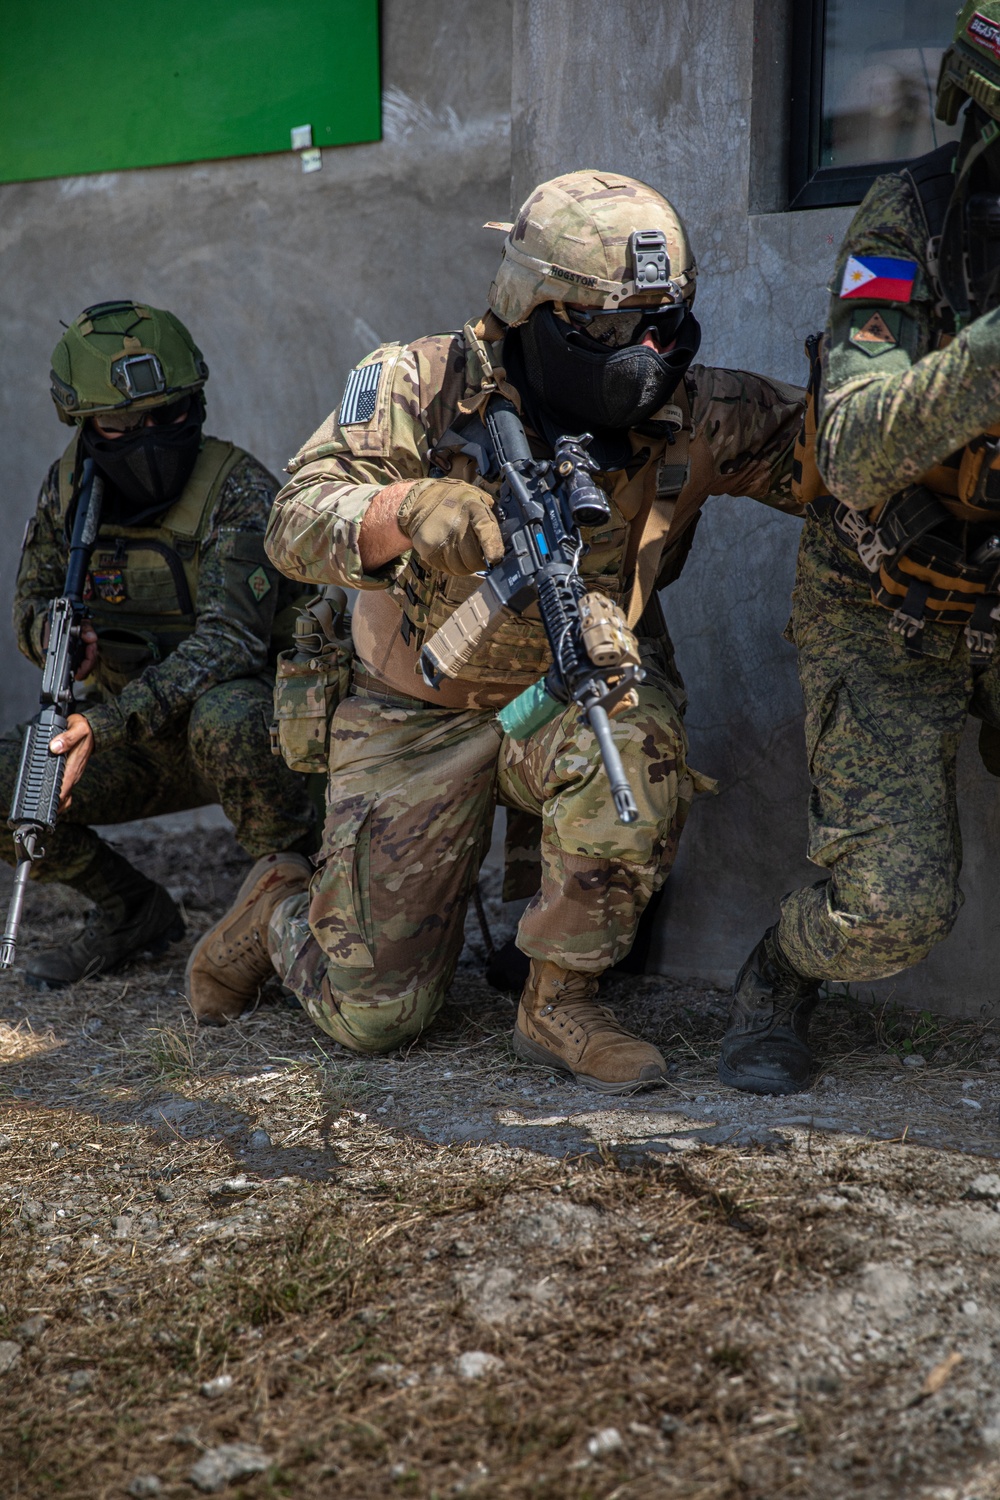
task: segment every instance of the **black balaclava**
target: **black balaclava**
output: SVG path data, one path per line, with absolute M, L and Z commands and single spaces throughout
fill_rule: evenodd
M 185 421 L 176 425 L 141 427 L 113 439 L 102 438 L 89 422 L 84 424 L 81 436 L 81 446 L 114 491 L 104 512 L 106 519 L 129 525 L 141 525 L 161 515 L 181 494 L 193 470 L 201 444 L 204 406 L 200 395 L 193 397 Z
M 967 109 L 956 161 L 956 184 L 943 225 L 939 255 L 939 271 L 943 291 L 960 325 L 1000 305 L 1000 125 L 978 105 L 971 101 Z
M 638 343 L 612 350 L 556 316 L 550 303 L 537 307 L 518 331 L 526 381 L 534 401 L 566 428 L 608 429 L 621 434 L 643 423 L 670 398 L 692 360 L 700 342 L 700 326 L 689 311 L 682 321 L 672 350 L 662 354 Z

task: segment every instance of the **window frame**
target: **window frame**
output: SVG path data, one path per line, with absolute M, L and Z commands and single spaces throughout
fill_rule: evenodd
M 819 159 L 822 119 L 823 48 L 826 22 L 826 0 L 795 0 L 792 9 L 792 76 L 789 142 L 789 210 L 856 205 L 862 201 L 875 179 L 880 175 L 899 171 L 915 158 L 905 158 L 838 167 L 818 167 L 814 165 Z

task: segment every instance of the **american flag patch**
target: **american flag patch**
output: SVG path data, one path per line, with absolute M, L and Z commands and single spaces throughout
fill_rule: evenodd
M 340 408 L 339 421 L 341 426 L 369 423 L 375 412 L 382 367 L 381 361 L 353 370 L 349 376 Z

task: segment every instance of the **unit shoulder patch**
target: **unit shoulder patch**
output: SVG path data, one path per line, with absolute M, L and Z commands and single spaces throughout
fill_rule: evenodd
M 379 387 L 383 366 L 382 360 L 354 369 L 348 378 L 339 412 L 340 426 L 361 425 L 368 423 L 375 414 Z
M 266 572 L 262 566 L 258 566 L 249 575 L 246 580 L 247 585 L 256 600 L 259 604 L 270 591 L 272 586 Z
M 900 346 L 901 314 L 898 310 L 870 311 L 866 309 L 857 313 L 852 319 L 849 343 L 871 357 L 880 355 Z

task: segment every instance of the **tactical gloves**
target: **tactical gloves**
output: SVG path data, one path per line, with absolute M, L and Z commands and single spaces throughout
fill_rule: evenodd
M 417 554 L 432 569 L 453 575 L 471 575 L 502 559 L 503 545 L 498 524 L 492 512 L 493 499 L 488 493 L 464 481 L 444 478 L 418 481 L 412 486 L 399 508 L 397 522 L 401 531 L 410 539 Z

